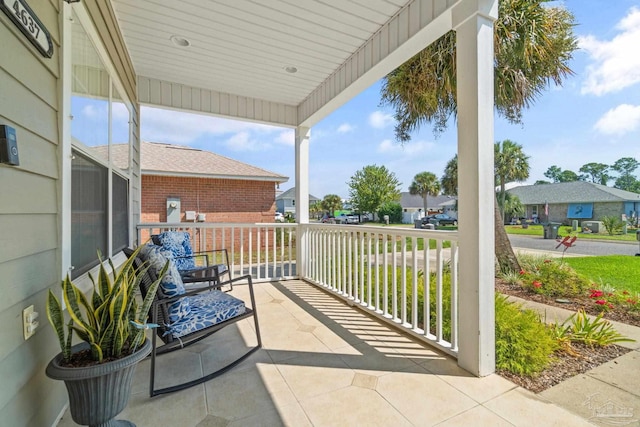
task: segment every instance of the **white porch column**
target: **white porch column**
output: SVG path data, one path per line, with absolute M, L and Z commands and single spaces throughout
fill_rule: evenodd
M 299 277 L 303 277 L 306 273 L 307 242 L 306 229 L 305 225 L 309 223 L 309 150 L 310 128 L 306 127 L 297 127 L 295 131 L 295 180 L 296 184 L 295 205 L 296 222 L 301 225 L 297 233 L 296 256 L 297 273 Z
M 495 371 L 494 246 L 494 74 L 493 23 L 497 16 L 498 0 L 475 0 L 462 3 L 460 8 L 454 12 L 454 27 L 456 31 L 457 59 L 458 178 L 459 192 L 459 344 L 458 365 L 477 376 L 489 375 Z

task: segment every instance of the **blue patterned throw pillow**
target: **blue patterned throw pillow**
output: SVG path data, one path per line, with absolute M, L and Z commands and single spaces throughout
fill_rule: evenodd
M 193 253 L 190 240 L 190 236 L 188 232 L 174 231 L 168 231 L 159 234 L 158 238 L 163 248 L 170 250 L 173 255 L 176 264 L 179 271 L 183 271 L 193 269 L 195 268 L 195 263 L 192 257 Z
M 184 294 L 186 291 L 180 275 L 174 262 L 173 262 L 171 252 L 161 247 L 151 244 L 146 244 L 141 250 L 140 255 L 149 262 L 150 268 L 154 270 L 157 275 L 168 260 L 170 261 L 168 270 L 161 280 L 160 287 L 164 295 L 168 297 L 172 297 Z M 189 315 L 191 311 L 188 299 L 184 298 L 172 303 L 168 308 L 170 322 L 174 323 Z

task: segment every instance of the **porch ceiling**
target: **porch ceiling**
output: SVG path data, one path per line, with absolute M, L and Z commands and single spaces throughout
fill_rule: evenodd
M 141 103 L 191 110 L 292 126 L 301 125 L 310 126 L 387 73 L 452 27 L 452 6 L 469 0 L 244 0 L 111 0 L 139 81 L 139 99 Z M 172 36 L 184 37 L 191 44 L 186 47 L 179 47 L 171 40 Z M 297 72 L 289 73 L 286 67 L 295 67 Z

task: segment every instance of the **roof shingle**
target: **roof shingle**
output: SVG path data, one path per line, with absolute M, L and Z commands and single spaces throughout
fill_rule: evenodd
M 611 202 L 626 201 L 640 201 L 640 194 L 614 188 L 589 182 L 579 181 L 570 182 L 520 186 L 507 190 L 507 192 L 517 196 L 523 204 L 528 205 L 550 203 L 548 204 L 567 203 Z
M 141 167 L 143 175 L 186 176 L 197 176 L 211 178 L 221 178 L 271 181 L 280 183 L 288 181 L 288 177 L 207 151 L 186 146 L 141 141 Z M 112 155 L 116 164 L 126 162 L 128 145 L 124 144 L 113 144 L 112 149 Z

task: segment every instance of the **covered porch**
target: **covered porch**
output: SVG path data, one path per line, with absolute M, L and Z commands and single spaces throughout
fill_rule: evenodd
M 400 324 L 457 358 L 459 366 L 476 376 L 490 375 L 495 369 L 494 340 L 493 119 L 493 24 L 498 12 L 498 0 L 435 0 L 344 2 L 340 6 L 310 1 L 297 5 L 281 2 L 260 5 L 241 2 L 231 5 L 211 3 L 202 9 L 188 3 L 179 8 L 169 2 L 113 0 L 113 9 L 136 74 L 136 94 L 140 105 L 206 114 L 291 128 L 295 131 L 296 244 L 294 253 L 296 272 L 288 272 L 287 277 L 303 278 L 331 289 L 337 294 L 363 304 L 365 295 L 356 292 L 373 292 L 373 277 L 363 271 L 364 240 L 358 240 L 353 247 L 337 243 L 342 237 L 309 224 L 309 168 L 312 161 L 309 154 L 313 126 L 362 91 L 449 31 L 456 32 L 457 60 L 457 113 L 459 178 L 459 234 L 454 237 L 453 300 L 451 318 L 451 335 L 445 338 L 440 323 L 431 332 L 418 324 L 416 300 L 403 302 L 403 306 L 388 309 L 377 302 L 366 301 L 374 314 Z M 328 264 L 348 251 L 354 258 L 353 271 L 344 269 L 344 264 Z M 406 298 L 406 280 L 402 278 L 402 286 L 391 291 Z M 392 257 L 395 287 L 396 257 Z M 356 276 L 356 289 L 347 281 Z M 160 49 L 166 48 L 170 55 L 160 55 Z M 438 304 L 443 295 L 437 290 Z M 406 271 L 399 265 L 402 277 Z
M 130 420 L 140 426 L 270 426 L 467 426 L 471 425 L 494 426 L 529 425 L 534 416 L 538 425 L 581 426 L 588 422 L 538 397 L 495 374 L 478 378 L 458 367 L 455 359 L 408 336 L 302 280 L 262 282 L 255 287 L 263 342 L 263 348 L 229 372 L 204 384 L 176 393 L 148 398 L 148 360 L 142 362 L 137 369 L 131 402 L 119 418 Z M 159 359 L 173 374 L 158 378 L 161 382 L 189 378 L 201 366 L 208 368 L 246 350 L 253 343 L 252 322 L 245 321 L 187 349 L 166 355 Z M 76 427 L 67 412 L 57 427 Z

